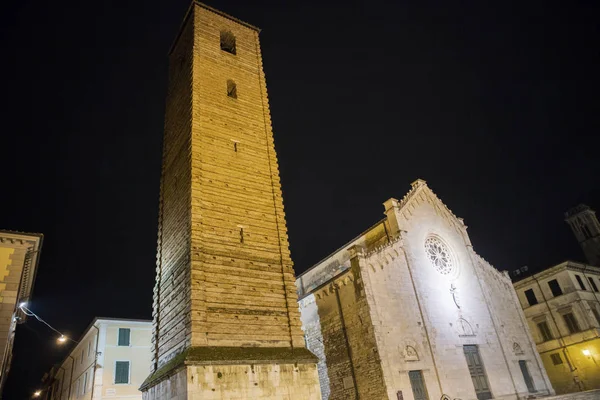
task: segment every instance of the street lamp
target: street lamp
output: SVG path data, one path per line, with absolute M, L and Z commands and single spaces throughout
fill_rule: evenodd
M 38 397 L 40 396 L 42 392 L 41 390 L 36 390 L 38 391 L 35 391 L 33 395 L 34 397 Z
M 582 351 L 583 355 L 589 357 L 591 354 L 590 350 L 586 349 L 585 349 L 583 350 Z
M 60 343 L 58 344 L 62 344 L 66 342 L 68 338 L 66 336 L 62 335 L 56 340 Z

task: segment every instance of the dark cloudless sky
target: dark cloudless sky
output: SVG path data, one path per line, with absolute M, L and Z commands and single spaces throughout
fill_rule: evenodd
M 298 274 L 384 216 L 382 202 L 391 197 L 402 198 L 414 179 L 423 177 L 446 204 L 467 223 L 476 250 L 498 268 L 511 270 L 526 264 L 537 270 L 569 258 L 583 258 L 561 214 L 581 201 L 600 209 L 599 174 L 599 2 L 505 1 L 487 2 L 369 1 L 214 1 L 210 4 L 262 28 L 261 38 L 293 258 Z M 6 1 L 0 14 L 2 92 L 0 152 L 2 166 L 0 228 L 45 233 L 45 241 L 31 309 L 76 338 L 95 316 L 150 318 L 153 281 L 164 101 L 167 82 L 167 52 L 190 2 L 186 0 L 156 1 Z M 4 399 L 28 398 L 47 369 L 65 355 L 46 328 L 33 320 L 18 328 L 14 362 Z

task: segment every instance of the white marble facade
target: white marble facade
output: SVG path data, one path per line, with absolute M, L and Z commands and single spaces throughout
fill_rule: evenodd
M 320 357 L 319 372 L 323 399 L 394 399 L 415 400 L 448 398 L 465 400 L 491 398 L 512 399 L 554 393 L 529 331 L 509 277 L 493 267 L 474 251 L 464 223 L 447 208 L 422 180 L 417 180 L 402 201 L 391 199 L 384 203 L 386 218 L 297 278 L 303 324 L 309 349 Z

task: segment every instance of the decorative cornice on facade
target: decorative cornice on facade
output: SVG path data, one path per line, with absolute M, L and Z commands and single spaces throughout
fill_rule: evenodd
M 43 243 L 44 235 L 40 233 L 29 233 L 17 231 L 0 230 L 0 243 L 15 245 L 26 249 L 25 259 L 23 265 L 23 269 L 21 273 L 21 282 L 18 289 L 17 300 L 18 302 L 29 299 L 33 290 L 34 283 Z M 20 321 L 25 322 L 25 315 L 20 313 Z
M 502 281 L 507 285 L 512 285 L 512 281 L 509 276 L 508 271 L 501 271 L 495 267 L 481 256 L 475 252 L 472 246 L 467 246 L 470 250 L 475 258 L 476 261 L 480 264 L 484 271 L 483 272 L 493 275 Z
M 421 179 L 417 179 L 411 184 L 412 188 L 401 200 L 398 205 L 398 211 L 402 213 L 406 207 L 417 197 L 417 195 L 425 191 L 427 195 L 431 196 L 435 200 L 443 207 L 443 210 L 457 222 L 466 228 L 465 224 L 463 219 L 456 216 L 435 193 L 428 186 L 425 180 Z
M 536 281 L 536 279 L 539 280 L 545 279 L 565 270 L 570 270 L 580 272 L 594 272 L 600 276 L 600 267 L 597 267 L 577 262 L 566 260 L 561 263 L 513 283 L 515 289 L 522 288 Z
M 401 235 L 397 235 L 389 237 L 389 241 L 383 244 L 377 246 L 371 249 L 369 249 L 363 253 L 363 257 L 366 258 L 370 257 L 375 254 L 381 253 L 387 249 L 391 248 L 398 243 L 401 248 L 402 244 L 402 240 L 403 242 Z
M 568 220 L 573 217 L 577 215 L 586 211 L 593 212 L 594 212 L 590 207 L 584 204 L 580 204 L 568 210 L 564 215 L 566 220 Z

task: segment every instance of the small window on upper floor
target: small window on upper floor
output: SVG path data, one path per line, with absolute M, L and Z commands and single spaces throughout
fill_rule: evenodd
M 532 306 L 538 304 L 538 302 L 534 292 L 533 289 L 529 289 L 524 292 L 528 301 L 530 306 Z
M 556 279 L 552 279 L 554 280 L 548 281 L 548 284 L 554 297 L 555 297 L 559 296 L 563 294 L 562 290 L 557 280 Z
M 118 331 L 118 346 L 129 346 L 130 344 L 130 329 L 128 328 L 119 328 Z
M 236 39 L 232 32 L 228 31 L 221 31 L 220 34 L 220 49 L 231 54 L 236 54 Z
M 594 291 L 595 292 L 599 292 L 599 290 L 595 282 L 592 277 L 588 277 L 589 282 L 591 286 Z
M 553 365 L 559 365 L 563 363 L 562 359 L 560 355 L 560 353 L 555 353 L 550 355 L 553 363 Z
M 583 281 L 579 275 L 575 275 L 576 279 L 581 290 L 587 290 L 587 288 L 585 286 Z
M 237 88 L 236 83 L 232 80 L 228 80 L 227 83 L 227 96 L 232 98 L 237 99 Z

